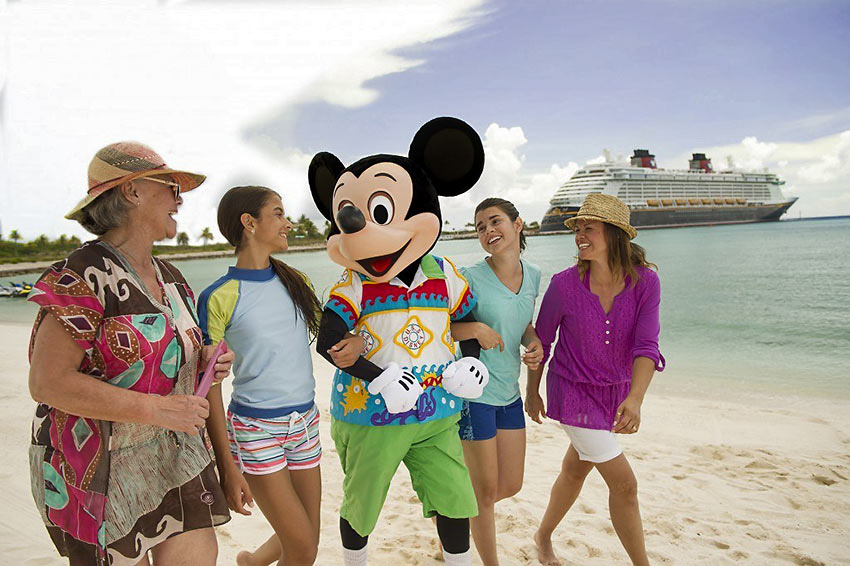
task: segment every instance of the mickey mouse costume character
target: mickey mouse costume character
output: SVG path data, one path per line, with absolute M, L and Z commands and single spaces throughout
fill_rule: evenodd
M 488 380 L 488 371 L 477 358 L 480 350 L 475 339 L 459 343 L 464 357 L 456 361 L 450 322 L 474 321 L 471 312 L 476 300 L 465 279 L 449 260 L 429 254 L 441 232 L 442 220 L 438 196 L 456 196 L 470 190 L 483 171 L 484 153 L 479 135 L 464 121 L 447 117 L 430 120 L 415 134 L 407 157 L 382 154 L 362 158 L 346 168 L 332 153 L 318 153 L 308 169 L 311 192 L 319 211 L 332 223 L 327 244 L 329 258 L 347 268 L 325 304 L 316 350 L 333 364 L 328 350 L 349 332 L 360 334 L 366 343 L 365 352 L 354 365 L 336 370 L 331 400 L 332 434 L 344 473 L 340 526 L 345 565 L 366 565 L 368 536 L 375 526 L 396 468 L 404 461 L 427 518 L 435 515 L 446 566 L 470 564 L 469 519 L 478 512 L 456 427 L 463 398 L 479 398 Z

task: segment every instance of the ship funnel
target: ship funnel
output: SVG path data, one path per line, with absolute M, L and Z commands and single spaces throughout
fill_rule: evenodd
M 712 173 L 713 171 L 711 159 L 706 157 L 705 153 L 693 153 L 690 161 L 689 162 L 689 170 L 701 170 L 707 173 Z
M 634 153 L 631 157 L 631 166 L 636 167 L 640 167 L 656 169 L 655 155 L 649 153 L 649 151 L 645 149 L 635 149 Z

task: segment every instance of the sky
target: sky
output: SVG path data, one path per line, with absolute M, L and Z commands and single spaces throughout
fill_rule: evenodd
M 214 210 L 223 191 L 234 185 L 263 184 L 281 192 L 288 214 L 321 220 L 310 197 L 305 172 L 317 151 L 332 151 L 346 164 L 371 153 L 405 153 L 416 130 L 431 117 L 452 114 L 470 123 L 483 138 L 486 152 L 485 172 L 476 187 L 444 208 L 444 216 L 455 228 L 471 221 L 474 204 L 492 194 L 513 200 L 526 222 L 540 221 L 556 188 L 581 166 L 604 152 L 628 157 L 634 148 L 650 148 L 662 168 L 686 168 L 690 152 L 706 152 L 720 168 L 731 158 L 738 168 L 773 171 L 786 181 L 785 193 L 800 197 L 789 216 L 850 215 L 850 45 L 850 3 L 843 1 L 566 1 L 454 0 L 446 2 L 214 0 L 52 1 L 0 0 L 0 224 L 4 237 L 14 228 L 26 239 L 63 234 L 87 235 L 76 223 L 61 218 L 85 193 L 87 164 L 98 148 L 117 140 L 139 140 L 155 148 L 171 166 L 208 174 L 208 182 L 185 198 L 177 223 L 195 242 L 205 226 L 217 235 Z

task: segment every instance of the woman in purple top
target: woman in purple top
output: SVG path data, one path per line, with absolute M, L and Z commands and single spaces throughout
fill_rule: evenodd
M 543 299 L 535 328 L 544 347 L 544 364 L 548 357 L 557 332 L 558 337 L 547 378 L 547 411 L 538 391 L 544 365 L 528 373 L 526 411 L 537 423 L 545 415 L 560 422 L 571 440 L 560 473 L 553 486 L 547 508 L 535 537 L 540 563 L 551 566 L 560 565 L 552 547 L 551 535 L 579 495 L 585 478 L 595 466 L 609 487 L 609 505 L 613 526 L 633 563 L 640 565 L 648 563 L 637 496 L 637 480 L 615 437 L 614 433 L 633 434 L 639 430 L 641 403 L 654 372 L 663 370 L 665 361 L 658 348 L 660 285 L 653 264 L 647 262 L 643 248 L 630 242 L 637 232 L 629 223 L 629 209 L 623 202 L 611 195 L 591 194 L 585 200 L 577 215 L 564 223 L 574 230 L 578 254 L 578 264 L 554 275 Z

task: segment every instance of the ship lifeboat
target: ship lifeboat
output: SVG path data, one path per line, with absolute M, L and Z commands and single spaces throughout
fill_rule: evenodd
M 699 205 L 700 203 L 700 199 L 696 198 L 689 198 L 688 201 L 690 205 Z
M 736 199 L 732 198 L 728 198 L 726 199 L 725 200 L 726 204 L 734 205 L 737 202 Z
M 713 200 L 714 204 L 720 205 L 724 204 L 724 199 L 720 198 L 716 198 L 714 199 Z
M 671 206 L 673 202 L 672 199 L 662 199 L 662 201 L 661 201 L 663 206 Z
M 736 200 L 737 204 L 742 205 L 746 204 L 746 202 L 747 202 L 745 198 L 737 198 Z
M 687 205 L 688 203 L 687 199 L 675 199 L 676 204 L 681 206 L 682 205 Z
M 702 204 L 706 205 L 710 205 L 714 203 L 713 202 L 712 199 L 702 199 Z
M 649 199 L 646 201 L 648 206 L 651 206 L 655 207 L 659 206 L 659 201 L 655 199 Z

